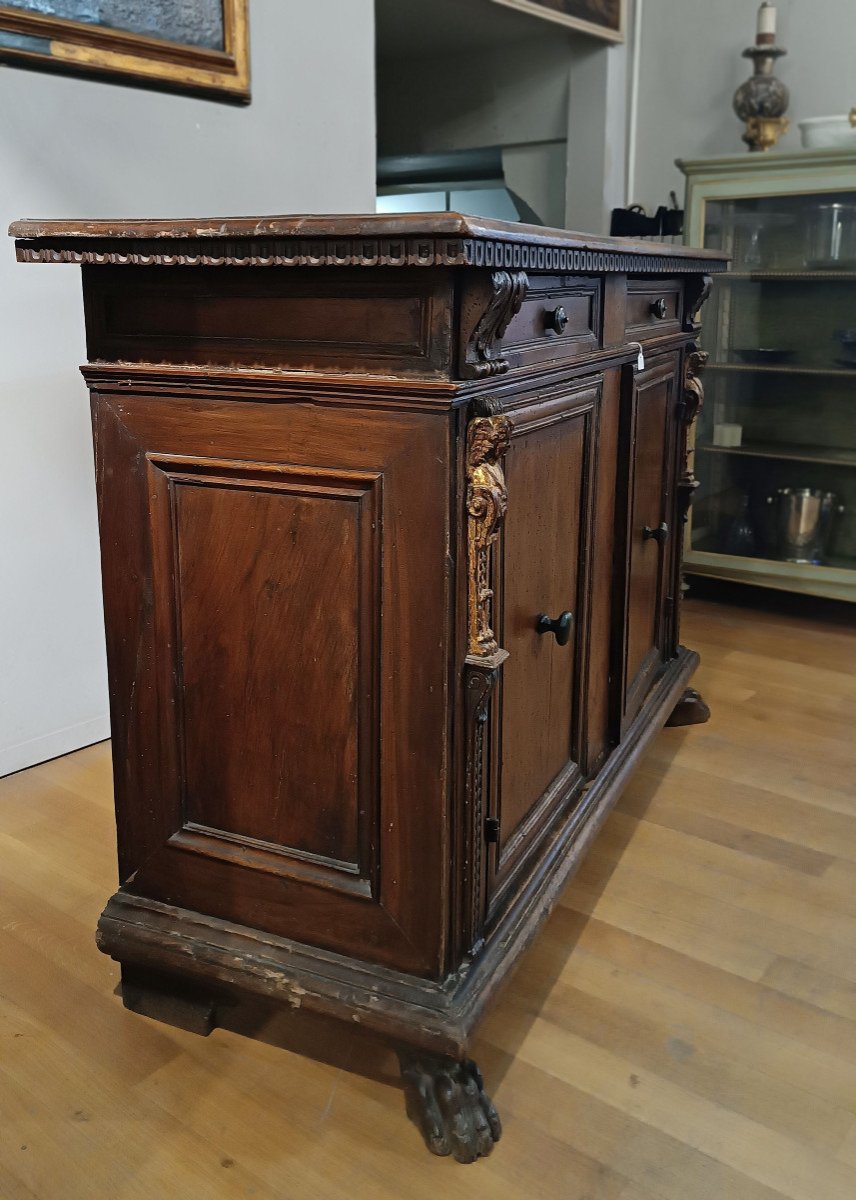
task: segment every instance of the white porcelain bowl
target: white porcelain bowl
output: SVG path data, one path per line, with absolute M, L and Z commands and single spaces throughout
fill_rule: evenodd
M 856 109 L 852 109 L 850 114 L 812 118 L 799 123 L 802 144 L 805 149 L 844 148 L 856 149 Z

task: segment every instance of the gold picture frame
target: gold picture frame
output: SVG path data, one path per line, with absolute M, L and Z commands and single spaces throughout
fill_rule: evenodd
M 493 0 L 493 2 L 548 20 L 587 34 L 616 43 L 625 41 L 627 0 Z
M 214 98 L 249 103 L 250 97 L 248 26 L 248 0 L 222 0 L 222 48 L 213 48 L 135 33 L 101 24 L 66 19 L 25 7 L 25 0 L 17 8 L 0 2 L 0 60 L 15 65 L 108 77 L 167 90 L 195 91 Z

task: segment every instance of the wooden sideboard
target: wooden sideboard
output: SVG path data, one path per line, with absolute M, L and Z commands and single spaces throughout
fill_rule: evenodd
M 468 1162 L 491 1151 L 501 1124 L 466 1049 L 480 1017 L 548 914 L 650 740 L 662 725 L 706 720 L 704 701 L 688 686 L 698 655 L 680 645 L 681 531 L 695 483 L 686 455 L 686 432 L 702 401 L 697 316 L 723 255 L 444 214 L 400 217 L 308 217 L 157 222 L 20 222 L 12 227 L 21 261 L 82 263 L 97 472 L 121 884 L 99 920 L 98 945 L 120 962 L 127 1007 L 207 1032 L 222 1006 L 250 992 L 385 1034 L 399 1049 L 409 1111 L 433 1152 Z

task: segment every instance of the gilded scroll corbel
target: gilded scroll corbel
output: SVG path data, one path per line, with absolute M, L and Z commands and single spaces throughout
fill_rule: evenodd
M 700 328 L 698 318 L 701 310 L 711 293 L 713 281 L 711 275 L 702 275 L 697 277 L 688 285 L 685 303 L 685 313 L 683 328 L 688 332 L 698 332 Z

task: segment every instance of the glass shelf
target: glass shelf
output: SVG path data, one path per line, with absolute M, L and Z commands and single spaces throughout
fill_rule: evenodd
M 756 364 L 717 362 L 708 361 L 705 369 L 709 371 L 719 371 L 748 373 L 785 374 L 837 378 L 848 378 L 854 385 L 854 399 L 856 399 L 856 364 L 852 367 L 817 367 L 786 363 L 778 364 Z
M 856 572 L 856 557 L 836 559 L 825 565 L 791 563 L 779 560 L 733 556 L 714 552 L 690 550 L 685 554 L 685 565 L 689 572 L 744 583 L 758 584 L 778 590 L 789 591 L 841 600 L 853 600 L 853 579 Z
M 833 464 L 851 467 L 856 466 L 856 449 L 851 450 L 807 445 L 796 445 L 788 443 L 759 443 L 743 444 L 738 447 L 729 447 L 697 443 L 695 448 L 698 453 L 712 453 L 804 462 L 808 463 Z
M 732 271 L 720 278 L 723 284 L 739 282 L 772 282 L 776 281 L 793 282 L 851 282 L 856 281 L 856 270 L 828 270 L 813 271 L 807 270 L 772 270 Z
M 702 344 L 709 354 L 705 375 L 706 399 L 694 431 L 694 472 L 699 482 L 691 510 L 686 549 L 686 571 L 856 601 L 856 155 L 848 162 L 850 183 L 842 188 L 840 163 L 835 182 L 825 187 L 822 165 L 801 165 L 794 155 L 794 167 L 774 169 L 772 159 L 745 167 L 736 177 L 724 165 L 721 179 L 708 166 L 699 180 L 689 179 L 688 229 L 692 242 L 731 253 L 733 271 L 714 280 L 711 297 L 702 313 Z M 814 533 L 809 549 L 795 549 L 800 520 Z

